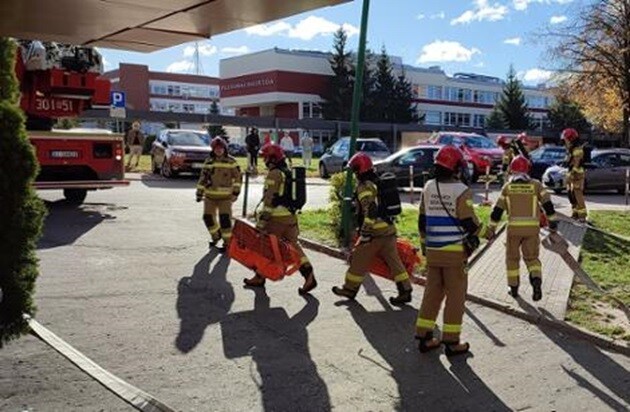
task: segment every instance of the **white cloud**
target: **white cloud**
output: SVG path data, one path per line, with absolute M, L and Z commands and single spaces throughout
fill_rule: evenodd
M 418 20 L 422 20 L 426 17 L 425 14 L 420 13 L 417 17 Z
M 445 41 L 437 40 L 432 43 L 423 46 L 421 55 L 417 60 L 417 64 L 432 62 L 468 62 L 476 54 L 481 54 L 480 50 L 476 48 L 467 48 L 458 42 L 452 41 Z
M 518 46 L 521 44 L 521 39 L 520 37 L 517 37 L 513 38 L 509 38 L 504 40 L 503 42 L 504 44 L 508 44 Z
M 434 14 L 429 17 L 432 19 L 445 19 L 446 17 L 446 15 L 444 11 L 441 11 L 441 12 Z
M 166 69 L 167 72 L 176 73 L 184 73 L 189 71 L 193 69 L 194 65 L 191 61 L 186 60 L 182 60 L 182 61 L 175 62 L 170 64 Z
M 550 79 L 554 73 L 551 71 L 535 68 L 534 69 L 530 69 L 524 72 L 520 72 L 516 75 L 525 83 L 536 84 L 544 83 L 550 80 Z
M 248 46 L 241 46 L 239 47 L 225 47 L 221 49 L 221 53 L 226 54 L 237 54 L 235 55 L 245 54 L 249 53 L 250 50 Z
M 287 31 L 291 28 L 291 24 L 281 21 L 276 23 L 270 24 L 264 24 L 252 26 L 245 29 L 245 33 L 252 35 L 264 36 L 265 37 L 280 34 Z
M 198 48 L 200 56 L 210 56 L 216 54 L 218 50 L 216 46 L 209 44 L 199 44 Z M 192 57 L 195 52 L 195 45 L 189 45 L 184 48 L 183 57 Z
M 550 24 L 559 24 L 564 22 L 567 21 L 567 17 L 563 15 L 564 16 L 552 16 L 550 19 Z
M 529 6 L 529 5 L 534 3 L 543 4 L 549 5 L 554 4 L 564 5 L 572 2 L 574 0 L 513 0 L 513 5 L 514 9 L 521 11 L 526 10 Z
M 294 25 L 282 21 L 268 25 L 264 24 L 246 28 L 245 32 L 251 35 L 265 36 L 282 35 L 307 41 L 319 36 L 325 36 L 333 34 L 342 26 L 349 36 L 353 36 L 359 34 L 359 29 L 349 23 L 345 23 L 341 25 L 333 22 L 321 17 L 311 15 Z
M 474 0 L 474 9 L 465 11 L 462 15 L 450 21 L 451 25 L 466 24 L 476 21 L 498 21 L 504 19 L 508 12 L 508 8 L 506 6 L 499 3 L 490 4 L 488 0 Z

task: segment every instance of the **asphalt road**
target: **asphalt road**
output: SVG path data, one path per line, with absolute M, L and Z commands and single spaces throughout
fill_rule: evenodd
M 129 187 L 89 194 L 86 204 L 77 209 L 65 205 L 59 192 L 41 193 L 48 202 L 49 214 L 38 252 L 42 268 L 37 288 L 38 320 L 103 367 L 180 411 L 268 411 L 513 410 L 628 410 L 630 406 L 630 358 L 600 350 L 583 341 L 578 341 L 477 305 L 468 305 L 463 337 L 472 343 L 472 357 L 450 360 L 437 353 L 418 355 L 413 337 L 413 325 L 423 290 L 417 287 L 412 305 L 399 309 L 391 308 L 385 299 L 396 292 L 393 284 L 384 280 L 368 281 L 354 304 L 342 303 L 329 292 L 332 286 L 341 283 L 346 266 L 338 260 L 310 252 L 321 285 L 307 300 L 298 296 L 299 275 L 268 285 L 265 292 L 243 289 L 241 279 L 252 274 L 237 263 L 207 252 L 207 235 L 200 218 L 201 206 L 193 201 L 193 181 L 135 182 Z M 0 350 L 0 411 L 114 411 L 131 409 L 35 338 L 26 337 Z M 310 199 L 326 204 L 327 186 L 309 187 Z

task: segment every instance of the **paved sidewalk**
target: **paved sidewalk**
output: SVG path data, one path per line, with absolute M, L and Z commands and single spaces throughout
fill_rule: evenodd
M 573 282 L 574 272 L 565 262 L 560 255 L 541 246 L 540 257 L 543 268 L 543 299 L 537 303 L 531 300 L 532 289 L 529 280 L 529 276 L 524 263 L 521 259 L 520 274 L 520 299 L 515 299 L 508 294 L 505 261 L 506 230 L 502 233 L 474 264 L 469 271 L 469 293 L 510 306 L 525 313 L 521 300 L 545 310 L 559 320 L 564 320 L 570 292 Z M 586 228 L 566 221 L 559 221 L 559 232 L 569 243 L 569 252 L 576 261 L 579 255 L 583 238 L 586 232 Z M 543 237 L 545 232 L 541 232 L 541 238 Z

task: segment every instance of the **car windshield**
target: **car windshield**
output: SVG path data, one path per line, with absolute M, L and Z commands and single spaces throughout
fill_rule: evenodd
M 530 155 L 533 160 L 558 161 L 560 161 L 564 159 L 566 155 L 565 149 L 561 148 L 552 148 L 554 149 L 546 148 L 541 148 L 532 152 Z
M 490 139 L 483 136 L 475 135 L 470 135 L 472 136 L 467 136 L 463 139 L 465 146 L 472 148 L 479 149 L 493 149 L 498 148 L 498 145 Z
M 176 132 L 172 133 L 169 133 L 168 140 L 168 144 L 176 146 L 207 146 L 207 142 L 206 144 L 203 133 L 185 132 Z
M 360 150 L 360 151 L 369 152 L 389 152 L 389 150 L 386 145 L 382 142 L 378 141 L 366 141 L 359 144 Z

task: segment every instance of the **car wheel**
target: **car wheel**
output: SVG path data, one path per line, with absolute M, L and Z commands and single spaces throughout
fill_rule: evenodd
M 167 159 L 164 159 L 162 163 L 161 170 L 161 175 L 165 178 L 171 178 L 173 177 L 173 173 L 171 168 Z
M 152 173 L 154 174 L 158 174 L 160 173 L 160 169 L 155 162 L 155 160 L 154 156 L 151 157 Z
M 319 171 L 320 177 L 325 179 L 329 177 L 328 172 L 326 168 L 324 163 L 320 162 L 319 167 Z
M 87 189 L 63 189 L 63 193 L 66 200 L 69 204 L 77 206 L 83 203 L 87 195 Z

